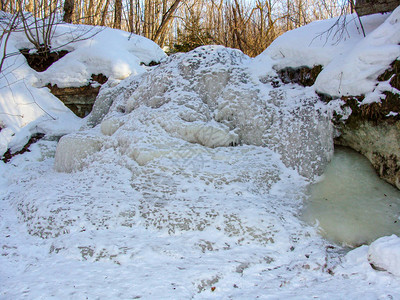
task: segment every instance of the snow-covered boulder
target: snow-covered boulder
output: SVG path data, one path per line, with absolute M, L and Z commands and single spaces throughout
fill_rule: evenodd
M 380 270 L 386 271 L 396 276 L 400 276 L 400 238 L 394 234 L 390 236 L 382 237 L 373 242 L 369 247 L 368 254 L 368 259 L 370 263 L 375 269 Z
M 110 135 L 120 152 L 129 156 L 142 164 L 171 152 L 175 148 L 189 142 L 209 148 L 233 146 L 243 144 L 267 147 L 279 153 L 286 165 L 297 170 L 301 175 L 310 178 L 321 174 L 332 153 L 333 148 L 332 137 L 333 132 L 329 115 L 323 109 L 319 109 L 319 98 L 312 90 L 291 85 L 274 88 L 269 81 L 262 83 L 247 69 L 252 60 L 240 51 L 219 46 L 205 46 L 184 54 L 178 54 L 171 57 L 151 72 L 126 80 L 121 83 L 124 88 L 117 86 L 103 89 L 98 99 L 100 109 L 92 114 L 93 126 L 100 123 L 103 134 Z M 56 164 L 56 169 L 61 170 Z

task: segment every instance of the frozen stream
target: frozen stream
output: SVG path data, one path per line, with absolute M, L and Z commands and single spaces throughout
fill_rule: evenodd
M 311 200 L 307 203 L 303 216 L 308 223 L 317 224 L 321 233 L 331 241 L 353 247 L 369 243 L 382 236 L 394 234 L 400 235 L 400 192 L 396 189 L 379 178 L 366 158 L 352 150 L 345 148 L 337 148 L 335 152 L 334 158 L 328 167 L 322 181 L 311 187 Z

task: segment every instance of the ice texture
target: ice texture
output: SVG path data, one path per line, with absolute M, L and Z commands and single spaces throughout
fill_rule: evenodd
M 70 172 L 81 169 L 85 164 L 85 160 L 87 157 L 100 150 L 102 146 L 102 140 L 101 136 L 97 136 L 89 134 L 84 134 L 84 132 L 80 132 L 63 136 L 58 143 L 57 148 L 55 159 L 55 170 L 57 171 Z
M 115 87 L 103 87 L 90 118 L 90 124 L 94 125 L 101 124 L 103 134 L 112 136 L 113 145 L 142 165 L 153 159 L 174 151 L 176 147 L 187 147 L 185 142 L 202 145 L 208 148 L 248 145 L 263 146 L 279 153 L 285 165 L 297 170 L 300 174 L 308 178 L 321 175 L 332 154 L 333 148 L 332 136 L 333 132 L 329 113 L 320 108 L 319 99 L 312 89 L 307 89 L 294 85 L 273 88 L 270 81 L 260 81 L 246 68 L 252 60 L 238 50 L 230 49 L 219 46 L 201 47 L 186 54 L 178 54 L 171 57 L 151 72 L 125 80 Z M 59 171 L 63 168 L 56 166 Z

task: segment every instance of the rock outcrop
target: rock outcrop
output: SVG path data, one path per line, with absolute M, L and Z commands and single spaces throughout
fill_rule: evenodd
M 346 103 L 351 109 L 352 113 L 344 123 L 338 124 L 338 128 L 341 134 L 335 142 L 340 145 L 348 146 L 365 155 L 370 161 L 381 178 L 400 189 L 400 96 L 398 92 L 400 89 L 400 61 L 397 59 L 387 71 L 377 79 L 381 82 L 388 82 L 395 92 L 385 92 L 385 98 L 378 102 L 360 105 L 364 97 L 343 97 Z
M 393 11 L 396 7 L 400 5 L 400 1 L 396 0 L 357 0 L 356 2 L 355 9 L 358 15 L 360 16 L 378 13 L 383 13 Z
M 52 85 L 48 84 L 47 86 L 52 94 L 58 98 L 77 116 L 82 118 L 87 116 L 91 112 L 97 96 L 100 90 L 101 84 L 103 84 L 107 81 L 107 77 L 101 74 L 97 75 L 92 75 L 92 81 L 90 84 L 80 87 L 68 87 L 60 88 L 56 85 Z

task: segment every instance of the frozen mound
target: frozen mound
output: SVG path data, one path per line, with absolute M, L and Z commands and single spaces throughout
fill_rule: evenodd
M 368 259 L 372 267 L 378 270 L 386 271 L 396 276 L 400 276 L 400 239 L 397 235 L 393 235 L 380 238 L 375 241 L 370 245 L 368 253 Z
M 111 141 L 108 144 L 143 165 L 154 159 L 173 153 L 177 148 L 187 147 L 188 143 L 200 145 L 208 148 L 225 147 L 245 144 L 266 147 L 279 153 L 283 162 L 307 178 L 312 178 L 316 175 L 320 175 L 331 156 L 333 148 L 331 123 L 329 114 L 320 108 L 319 99 L 311 89 L 306 89 L 296 86 L 273 88 L 269 80 L 262 82 L 253 78 L 247 67 L 252 60 L 240 51 L 217 46 L 200 47 L 186 54 L 174 55 L 154 70 L 146 74 L 121 82 L 125 88 L 129 82 L 134 88 L 128 88 L 128 92 L 118 93 L 121 89 L 117 86 L 102 90 L 95 105 L 100 107 L 94 111 L 92 121 L 93 126 L 100 123 L 101 135 Z M 68 147 L 58 146 L 57 156 L 68 156 Z M 63 170 L 56 159 L 56 170 Z

